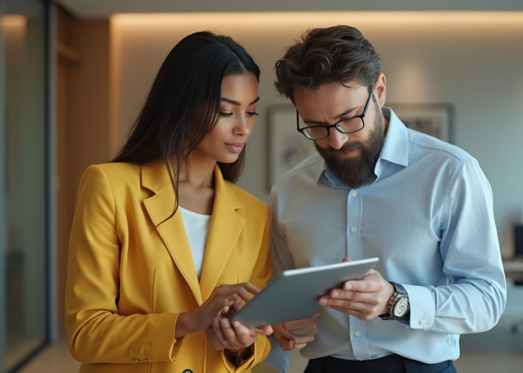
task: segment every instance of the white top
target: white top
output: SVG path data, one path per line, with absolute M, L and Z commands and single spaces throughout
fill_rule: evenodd
M 192 254 L 197 275 L 200 279 L 202 269 L 205 251 L 209 234 L 211 219 L 211 215 L 204 215 L 182 208 L 184 207 L 178 206 L 182 215 L 186 233 L 188 239 Z

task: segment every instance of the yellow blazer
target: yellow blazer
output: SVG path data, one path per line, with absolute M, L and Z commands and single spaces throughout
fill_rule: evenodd
M 264 203 L 233 184 L 224 180 L 218 166 L 215 171 L 215 197 L 210 230 L 200 282 L 197 277 L 193 260 L 180 212 L 161 224 L 172 213 L 175 201 L 174 194 L 165 166 L 161 163 L 145 166 L 123 163 L 110 163 L 88 167 L 81 179 L 69 248 L 65 319 L 71 355 L 83 364 L 79 372 L 114 373 L 212 373 L 248 371 L 268 354 L 271 345 L 265 336 L 258 336 L 253 357 L 239 367 L 228 362 L 221 351 L 215 351 L 207 342 L 204 332 L 191 333 L 177 340 L 173 336 L 179 313 L 193 310 L 203 303 L 219 284 L 249 281 L 260 288 L 264 287 L 272 272 L 269 247 L 270 229 L 268 208 Z

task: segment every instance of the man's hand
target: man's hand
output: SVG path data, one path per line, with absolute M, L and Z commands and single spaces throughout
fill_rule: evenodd
M 361 279 L 357 280 L 351 280 L 344 283 L 341 289 L 332 289 L 328 295 L 319 298 L 320 305 L 337 310 L 344 313 L 352 315 L 362 320 L 371 320 L 380 315 L 388 312 L 387 304 L 394 292 L 394 286 L 384 279 L 379 272 L 372 269 Z
M 294 349 L 301 349 L 314 340 L 314 336 L 318 331 L 316 325 L 316 318 L 320 315 L 321 311 L 309 318 L 273 325 L 274 334 L 282 350 L 286 351 Z

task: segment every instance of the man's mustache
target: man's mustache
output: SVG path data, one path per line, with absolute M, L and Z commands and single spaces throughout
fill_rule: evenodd
M 346 143 L 339 149 L 328 148 L 328 153 L 332 154 L 343 153 L 354 150 L 364 148 L 364 146 L 361 142 L 357 141 L 349 143 Z

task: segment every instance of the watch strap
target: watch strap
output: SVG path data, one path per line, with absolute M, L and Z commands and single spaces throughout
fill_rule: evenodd
M 395 288 L 395 292 L 397 293 L 405 296 L 408 297 L 408 294 L 405 288 L 400 284 L 394 282 L 390 282 L 394 287 Z

